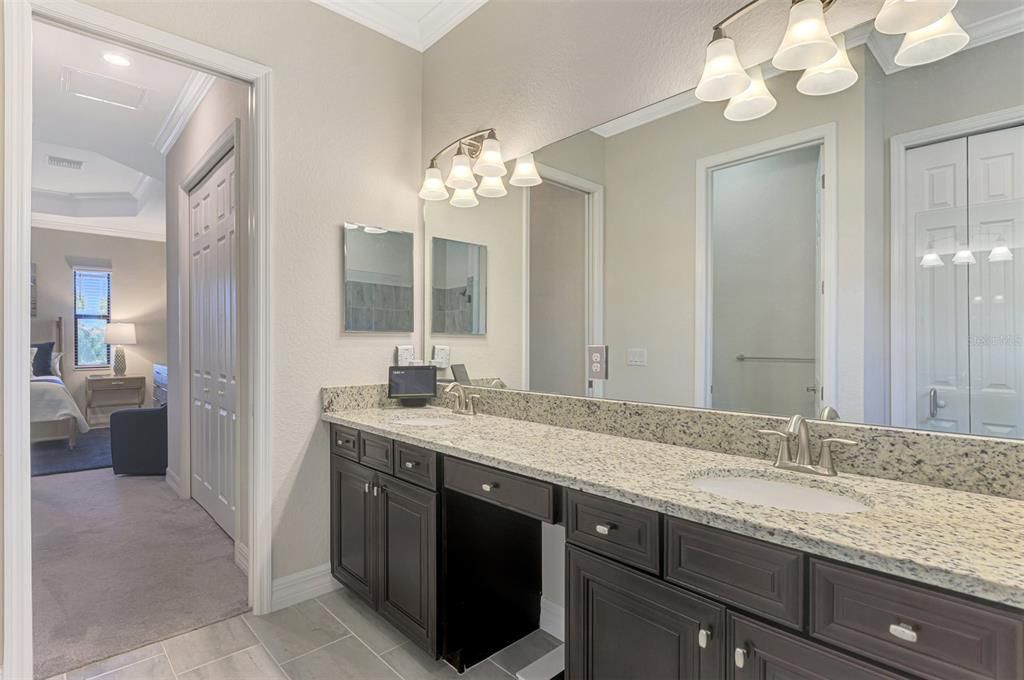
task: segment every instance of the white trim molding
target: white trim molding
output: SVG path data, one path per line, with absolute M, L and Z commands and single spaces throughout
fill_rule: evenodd
M 332 576 L 330 563 L 326 563 L 297 573 L 274 579 L 273 584 L 271 611 L 276 611 L 307 600 L 329 593 L 342 587 Z
M 90 234 L 94 235 L 161 242 L 165 242 L 165 233 L 145 232 L 117 225 L 103 224 L 104 223 L 94 224 L 82 223 L 70 218 L 63 218 L 52 215 L 45 215 L 38 213 L 32 213 L 31 224 L 33 228 L 49 229 Z
M 487 0 L 436 0 L 436 5 L 418 21 L 405 16 L 388 6 L 388 2 L 371 2 L 364 0 L 312 0 L 318 4 L 336 13 L 382 34 L 422 53 L 487 2 Z
M 249 552 L 247 546 L 237 540 L 234 545 L 234 561 L 241 571 L 247 575 L 249 571 Z
M 190 74 L 181 90 L 174 106 L 164 121 L 153 142 L 153 146 L 164 156 L 171 150 L 190 119 L 217 79 L 210 74 L 195 71 Z

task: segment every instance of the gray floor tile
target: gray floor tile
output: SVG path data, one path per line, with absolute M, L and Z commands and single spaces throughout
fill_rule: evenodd
M 460 680 L 509 680 L 514 677 L 508 674 L 491 661 L 487 660 L 469 669 L 461 676 Z
M 66 680 L 66 674 L 61 674 L 50 677 L 48 680 Z
M 155 643 L 132 651 L 93 663 L 67 673 L 66 680 L 86 680 L 164 653 L 161 643 Z
M 514 676 L 520 670 L 562 644 L 561 642 L 543 630 L 537 630 L 493 655 L 491 659 L 497 666 Z
M 434 659 L 427 653 L 413 643 L 409 642 L 400 647 L 383 654 L 382 658 L 405 680 L 510 680 L 510 676 L 490 661 L 486 660 L 470 669 L 461 676 L 447 663 Z
M 355 637 L 350 636 L 282 665 L 283 669 L 292 680 L 400 680 L 398 676 L 377 656 L 372 652 Z
M 171 639 L 163 643 L 168 657 L 176 673 L 182 673 L 201 665 L 255 645 L 258 641 L 241 617 L 234 617 Z
M 287 680 L 285 676 L 266 650 L 258 645 L 236 653 L 232 655 L 197 668 L 187 673 L 178 676 L 178 680 Z
M 309 600 L 264 616 L 245 615 L 245 619 L 252 627 L 261 642 L 279 664 L 303 654 L 349 635 L 349 630 L 339 622 L 315 600 Z
M 406 637 L 382 618 L 363 601 L 346 589 L 341 589 L 320 597 L 320 602 L 328 609 L 372 650 L 379 654 L 394 648 L 408 641 Z
M 103 680 L 175 680 L 175 676 L 166 656 L 160 655 L 122 668 L 102 676 Z

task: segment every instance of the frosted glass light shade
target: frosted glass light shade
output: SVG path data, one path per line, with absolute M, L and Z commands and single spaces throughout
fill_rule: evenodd
M 969 43 L 969 36 L 956 21 L 952 14 L 949 13 L 937 21 L 921 29 L 906 34 L 901 45 L 894 58 L 895 64 L 906 67 L 917 66 L 940 60 L 957 52 Z
M 454 157 L 452 166 L 445 184 L 454 189 L 471 189 L 477 187 L 477 182 L 472 170 L 470 159 L 467 155 L 460 153 Z
M 479 206 L 479 202 L 472 188 L 467 188 L 465 189 L 458 189 L 454 191 L 450 204 L 454 207 L 461 208 L 469 208 Z
M 728 120 L 739 122 L 754 120 L 770 113 L 777 105 L 776 100 L 766 86 L 760 66 L 755 66 L 747 71 L 750 79 L 750 85 L 741 93 L 733 97 L 726 106 L 724 114 Z
M 972 265 L 976 264 L 976 259 L 971 250 L 967 249 L 961 249 L 956 252 L 952 259 L 953 263 L 957 265 Z
M 481 151 L 473 168 L 474 173 L 483 177 L 502 177 L 508 173 L 502 158 L 499 139 L 485 139 L 482 145 Z
M 1013 254 L 1009 247 L 1005 245 L 998 245 L 993 248 L 988 257 L 988 262 L 1005 262 L 1013 260 Z
M 105 328 L 104 335 L 104 343 L 111 345 L 132 345 L 136 344 L 136 331 L 134 323 L 108 323 Z
M 813 96 L 820 96 L 834 94 L 844 90 L 855 84 L 858 79 L 858 74 L 852 65 L 846 50 L 845 37 L 840 34 L 833 38 L 838 50 L 835 56 L 823 64 L 806 70 L 799 79 L 797 85 L 797 90 L 803 94 Z
M 824 12 L 821 0 L 802 0 L 791 7 L 788 26 L 782 41 L 772 60 L 772 65 L 781 70 L 804 70 L 823 64 L 832 58 L 839 50 L 830 35 L 824 19 Z
M 744 91 L 750 83 L 750 79 L 740 63 L 736 53 L 734 41 L 730 38 L 724 37 L 712 41 L 707 47 L 705 63 L 701 78 L 695 90 L 695 95 L 698 99 L 708 102 L 728 99 Z
M 944 266 L 944 263 L 941 258 L 937 253 L 926 253 L 923 257 L 919 265 L 923 268 L 935 268 Z
M 518 158 L 512 175 L 509 182 L 512 186 L 525 187 L 535 186 L 541 184 L 542 180 L 537 171 L 533 155 L 534 154 L 530 153 Z
M 508 192 L 501 178 L 497 176 L 491 177 L 483 177 L 477 190 L 477 194 L 482 197 L 489 198 L 498 198 L 506 196 Z
M 950 12 L 957 5 L 957 0 L 886 0 L 875 20 L 874 25 L 875 29 L 882 33 L 891 34 L 907 33 L 921 29 L 937 21 Z
M 439 169 L 435 167 L 430 167 L 425 172 L 424 180 L 419 193 L 419 197 L 425 200 L 434 201 L 445 200 L 449 198 L 449 194 L 446 188 Z

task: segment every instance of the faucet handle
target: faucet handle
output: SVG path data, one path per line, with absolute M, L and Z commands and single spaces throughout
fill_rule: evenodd
M 476 402 L 480 399 L 480 395 L 476 394 L 471 394 L 467 396 L 467 407 L 471 415 L 476 415 Z
M 783 463 L 789 463 L 791 455 L 789 448 L 789 442 L 792 435 L 787 432 L 767 429 L 760 429 L 756 432 L 768 436 L 777 437 L 781 440 L 775 464 L 776 467 Z
M 843 446 L 856 446 L 859 442 L 849 439 L 832 437 L 824 439 L 821 444 L 818 466 L 824 469 L 828 475 L 833 476 L 838 474 L 836 470 L 832 455 L 832 446 L 836 444 Z

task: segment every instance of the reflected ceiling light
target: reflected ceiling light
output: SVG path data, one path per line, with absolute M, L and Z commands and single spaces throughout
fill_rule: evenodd
M 455 189 L 450 204 L 454 207 L 465 208 L 475 207 L 480 204 L 472 188 Z
M 988 256 L 988 261 L 993 263 L 998 262 L 1007 262 L 1013 260 L 1013 254 L 1009 247 L 1005 245 L 998 245 L 993 248 Z
M 347 230 L 354 230 L 359 229 L 363 226 L 357 223 L 348 222 L 344 222 L 343 226 Z
M 822 96 L 838 93 L 852 86 L 858 79 L 858 74 L 852 65 L 846 50 L 845 37 L 841 34 L 834 37 L 834 41 L 838 49 L 837 54 L 823 64 L 806 70 L 797 82 L 797 90 L 803 94 L 813 96 Z
M 363 227 L 364 232 L 368 234 L 383 234 L 388 232 L 388 230 L 384 228 L 373 226 L 368 225 Z
M 441 172 L 436 163 L 432 163 L 425 172 L 424 180 L 418 195 L 424 200 L 433 201 L 447 200 L 450 197 L 442 177 Z
M 924 255 L 920 263 L 921 268 L 935 268 L 944 266 L 944 263 L 941 258 L 937 253 L 931 252 Z
M 487 198 L 498 198 L 506 196 L 508 192 L 501 177 L 495 176 L 491 177 L 483 177 L 478 188 L 477 193 L 479 196 Z
M 541 184 L 542 180 L 538 173 L 534 159 L 533 154 L 530 153 L 518 158 L 512 175 L 509 182 L 512 186 L 525 187 L 535 186 Z
M 449 187 L 456 189 L 471 189 L 477 187 L 477 181 L 472 170 L 470 157 L 461 151 L 453 159 L 452 166 L 445 183 Z
M 746 72 L 749 76 L 750 84 L 743 92 L 733 97 L 725 108 L 724 115 L 729 120 L 737 122 L 751 121 L 766 115 L 776 108 L 777 102 L 766 86 L 760 66 L 754 66 Z
M 906 67 L 917 66 L 937 61 L 953 54 L 962 49 L 969 41 L 969 36 L 957 22 L 952 13 L 948 13 L 935 22 L 923 28 L 906 34 L 901 45 L 894 58 L 895 64 Z
M 772 60 L 772 64 L 777 68 L 783 70 L 804 70 L 823 64 L 837 54 L 838 49 L 829 32 L 824 20 L 824 8 L 821 0 L 801 0 L 792 5 L 790 10 L 789 21 L 784 37 Z
M 937 21 L 950 12 L 957 5 L 957 0 L 886 0 L 875 20 L 874 25 L 875 29 L 882 33 L 889 34 L 896 34 L 907 33 L 921 29 Z
M 122 54 L 114 52 L 107 52 L 103 54 L 103 59 L 110 64 L 120 67 L 127 67 L 131 65 L 130 59 L 126 56 Z
M 695 95 L 698 99 L 708 102 L 728 99 L 743 92 L 750 85 L 750 78 L 741 65 L 737 55 L 734 42 L 731 38 L 725 37 L 720 28 L 716 28 L 712 42 L 707 46 L 705 64 L 700 80 L 695 90 Z
M 507 169 L 503 160 L 499 141 L 496 137 L 492 136 L 483 141 L 479 155 L 472 171 L 483 177 L 501 177 L 507 174 Z
M 972 265 L 976 264 L 976 259 L 971 250 L 967 249 L 961 249 L 956 252 L 952 259 L 952 262 L 957 265 Z

